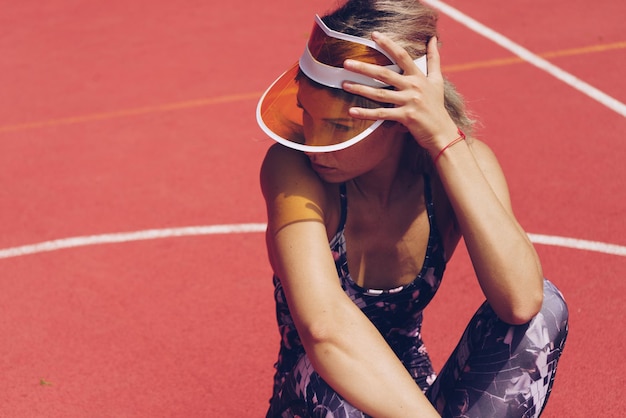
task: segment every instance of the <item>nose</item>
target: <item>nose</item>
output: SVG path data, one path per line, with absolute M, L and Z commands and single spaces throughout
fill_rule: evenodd
M 320 129 L 315 130 L 311 129 L 312 130 L 305 131 L 304 137 L 306 146 L 319 146 L 326 145 L 328 141 L 324 133 L 319 130 Z
M 325 146 L 330 144 L 333 142 L 334 132 L 328 128 L 327 124 L 322 121 L 306 121 L 309 123 L 304 123 L 303 130 L 303 137 L 305 145 L 310 146 Z
M 326 165 L 324 163 L 330 153 L 328 152 L 311 152 L 305 151 L 304 153 L 309 159 L 312 163 L 320 165 Z
M 314 163 L 317 162 L 317 161 L 319 157 L 319 153 L 307 151 L 304 151 L 304 154 L 308 157 L 310 161 Z

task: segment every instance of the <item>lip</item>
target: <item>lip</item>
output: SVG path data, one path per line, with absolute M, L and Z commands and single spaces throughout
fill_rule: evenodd
M 311 162 L 311 166 L 313 170 L 319 173 L 326 172 L 331 172 L 336 170 L 335 168 L 323 165 L 313 162 Z

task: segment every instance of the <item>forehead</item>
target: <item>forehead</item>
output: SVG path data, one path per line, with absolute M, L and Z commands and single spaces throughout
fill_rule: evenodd
M 325 110 L 326 114 L 334 112 L 347 115 L 349 108 L 356 105 L 356 96 L 337 89 L 333 89 L 319 86 L 309 81 L 307 77 L 302 77 L 298 84 L 297 101 L 305 110 L 316 109 Z

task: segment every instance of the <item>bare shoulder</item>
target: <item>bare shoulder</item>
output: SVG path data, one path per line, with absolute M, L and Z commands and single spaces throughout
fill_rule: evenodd
M 267 152 L 262 165 L 260 175 L 261 188 L 266 202 L 268 214 L 268 225 L 270 230 L 277 231 L 290 223 L 307 220 L 324 222 L 326 209 L 328 205 L 327 188 L 315 173 L 311 169 L 307 157 L 300 152 L 278 145 L 273 145 Z
M 310 176 L 312 181 L 314 173 L 310 170 L 307 157 L 303 153 L 290 149 L 278 144 L 270 146 L 263 161 L 260 172 L 262 189 L 264 193 L 271 192 L 274 187 L 283 187 L 291 183 L 297 183 L 305 180 Z

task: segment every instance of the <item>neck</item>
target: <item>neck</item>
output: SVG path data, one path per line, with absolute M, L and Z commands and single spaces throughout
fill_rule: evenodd
M 406 161 L 408 148 L 407 144 L 402 144 L 386 158 L 374 169 L 350 181 L 358 195 L 365 200 L 382 208 L 388 207 L 396 200 L 401 197 L 405 196 L 408 189 L 415 184 L 415 176 L 413 171 Z

